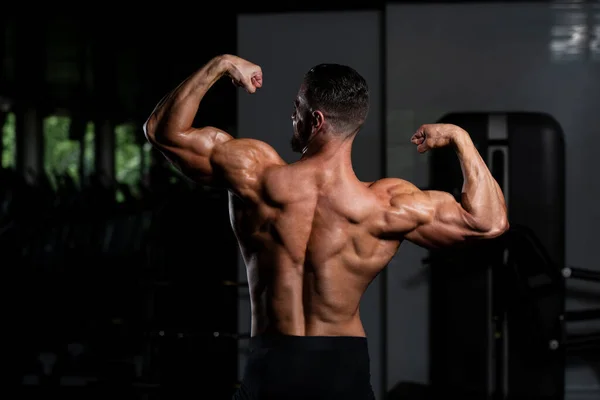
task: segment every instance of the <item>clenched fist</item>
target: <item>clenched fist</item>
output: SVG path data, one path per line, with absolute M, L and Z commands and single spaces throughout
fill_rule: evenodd
M 263 82 L 262 71 L 259 66 L 239 57 L 231 55 L 227 55 L 223 58 L 228 62 L 227 74 L 232 78 L 233 83 L 237 86 L 242 87 L 249 93 L 255 93 L 257 89 L 262 87 Z
M 428 150 L 447 146 L 452 143 L 457 136 L 461 134 L 464 130 L 456 125 L 448 124 L 426 124 L 421 126 L 411 138 L 411 142 L 416 145 L 419 153 L 424 153 Z

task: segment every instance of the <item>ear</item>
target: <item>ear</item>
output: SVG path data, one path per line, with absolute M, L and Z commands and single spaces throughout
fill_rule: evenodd
M 325 121 L 324 120 L 324 116 L 322 112 L 320 111 L 313 111 L 311 117 L 311 122 L 313 129 L 317 130 L 321 129 Z

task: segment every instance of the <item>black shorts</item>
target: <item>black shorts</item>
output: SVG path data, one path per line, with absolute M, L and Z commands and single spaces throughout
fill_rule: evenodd
M 261 335 L 251 339 L 250 352 L 241 386 L 234 395 L 234 400 L 292 400 L 301 399 L 305 400 L 318 399 L 370 400 L 375 399 L 370 380 L 370 363 L 367 342 L 365 337 L 310 337 L 275 335 Z

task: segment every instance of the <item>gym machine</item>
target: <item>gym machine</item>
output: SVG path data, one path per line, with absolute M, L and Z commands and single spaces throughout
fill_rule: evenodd
M 590 331 L 574 334 L 569 332 L 569 324 L 574 323 L 590 321 L 600 321 L 600 308 L 592 309 L 568 310 L 564 313 L 565 334 L 562 341 L 568 355 L 578 355 L 582 354 L 587 355 L 594 354 L 600 360 L 600 330 L 596 331 Z M 600 271 L 595 271 L 587 269 L 574 267 L 566 267 L 561 270 L 562 275 L 566 281 L 575 280 L 598 284 L 600 284 Z
M 561 345 L 564 335 L 563 322 L 565 289 L 559 266 L 565 265 L 564 233 L 565 229 L 564 195 L 565 190 L 563 133 L 559 124 L 549 115 L 537 113 L 454 113 L 443 117 L 439 122 L 456 124 L 469 132 L 474 143 L 504 192 L 511 224 L 511 230 L 501 237 L 467 249 L 455 249 L 431 253 L 428 259 L 430 266 L 430 348 L 431 352 L 430 379 L 434 393 L 465 396 L 481 399 L 534 399 L 563 400 L 565 353 Z M 430 188 L 450 192 L 460 201 L 462 174 L 458 160 L 452 149 L 439 149 L 431 154 Z M 540 254 L 539 247 L 549 251 Z

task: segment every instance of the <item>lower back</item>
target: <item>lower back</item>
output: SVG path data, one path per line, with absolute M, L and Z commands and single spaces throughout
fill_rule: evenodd
M 289 321 L 286 317 L 282 318 L 273 318 L 253 313 L 252 322 L 252 336 L 263 333 L 275 333 L 296 336 L 344 336 L 365 337 L 365 332 L 362 323 L 358 314 L 346 321 L 340 322 L 325 321 L 311 315 L 303 316 L 294 321 Z M 286 313 L 287 310 L 279 310 L 274 312 L 277 314 Z
M 365 336 L 359 313 L 359 302 L 370 281 L 347 270 L 341 265 L 331 265 L 319 268 L 299 267 L 280 265 L 276 268 L 263 266 L 263 271 L 256 274 L 262 278 L 252 286 L 253 334 L 264 332 L 275 332 L 288 335 L 301 336 Z M 255 264 L 254 268 L 262 268 Z

